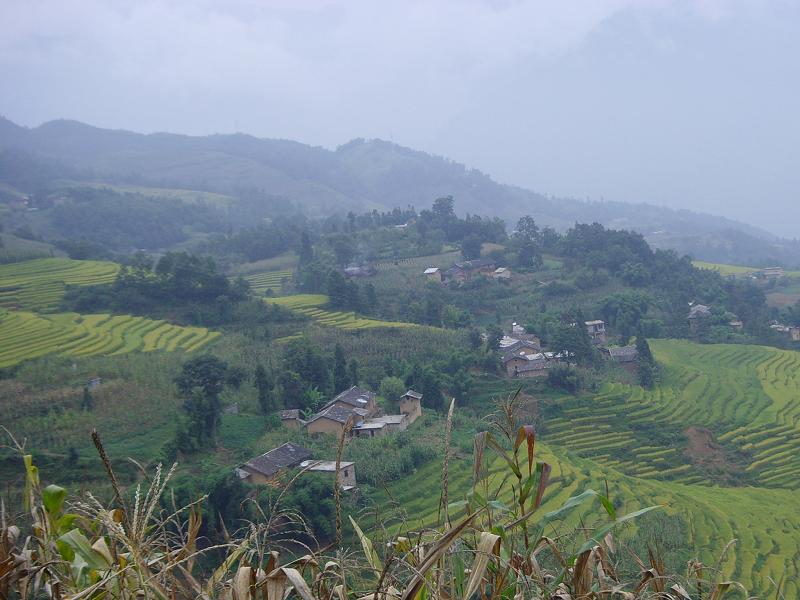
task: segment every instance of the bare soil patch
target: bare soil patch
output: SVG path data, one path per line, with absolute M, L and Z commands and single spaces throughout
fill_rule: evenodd
M 699 470 L 703 471 L 709 478 L 722 485 L 741 485 L 745 483 L 744 478 L 746 459 L 741 453 L 734 452 L 715 441 L 712 431 L 704 427 L 692 426 L 684 431 L 687 441 L 685 453 Z

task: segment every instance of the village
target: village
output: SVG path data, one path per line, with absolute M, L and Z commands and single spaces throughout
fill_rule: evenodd
M 404 431 L 422 415 L 422 394 L 408 389 L 399 399 L 399 414 L 382 415 L 377 403 L 375 393 L 362 387 L 354 386 L 338 394 L 307 420 L 302 419 L 300 409 L 287 409 L 280 413 L 282 427 L 293 430 L 304 429 L 310 436 L 321 435 L 346 436 L 350 438 L 373 438 Z M 356 487 L 355 463 L 349 462 L 340 462 L 337 468 L 336 460 L 324 459 L 314 459 L 310 451 L 298 445 L 288 442 L 248 461 L 235 469 L 236 476 L 247 483 L 271 485 L 276 483 L 281 475 L 291 469 L 299 468 L 301 473 L 332 473 L 343 490 L 350 490 Z

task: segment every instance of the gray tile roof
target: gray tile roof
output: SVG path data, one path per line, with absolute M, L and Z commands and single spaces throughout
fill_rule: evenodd
M 612 347 L 607 349 L 610 356 L 617 362 L 622 363 L 633 362 L 637 360 L 638 354 L 636 347 L 631 345 L 632 346 L 618 347 Z
M 286 443 L 278 447 L 250 460 L 242 466 L 242 470 L 258 473 L 268 477 L 273 475 L 283 469 L 294 466 L 311 457 L 311 452 L 300 446 L 290 443 Z
M 374 392 L 357 386 L 354 386 L 342 392 L 336 396 L 325 405 L 323 409 L 328 408 L 339 402 L 345 403 L 357 408 L 363 408 L 367 406 L 370 400 L 374 399 L 376 395 Z
M 363 418 L 356 410 L 350 408 L 346 408 L 338 406 L 332 406 L 316 414 L 309 422 L 310 423 L 315 421 L 321 418 L 325 418 L 344 424 L 352 417 L 356 423 Z

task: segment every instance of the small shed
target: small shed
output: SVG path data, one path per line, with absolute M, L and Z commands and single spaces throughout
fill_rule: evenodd
M 425 269 L 423 273 L 429 282 L 441 283 L 443 279 L 441 270 L 437 267 L 430 267 Z
M 342 461 L 339 465 L 339 480 L 342 490 L 348 491 L 356 487 L 357 484 L 355 470 L 355 463 Z M 300 468 L 305 469 L 309 472 L 316 472 L 329 473 L 333 476 L 336 472 L 336 461 L 318 461 L 308 460 L 299 464 Z
M 510 269 L 506 267 L 498 267 L 493 273 L 493 278 L 499 280 L 510 280 L 512 276 L 512 273 Z

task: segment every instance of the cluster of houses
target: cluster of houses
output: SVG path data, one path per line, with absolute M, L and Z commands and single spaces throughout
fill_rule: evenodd
M 336 461 L 330 460 L 314 460 L 311 452 L 299 445 L 288 442 L 252 459 L 235 469 L 235 473 L 240 479 L 249 483 L 260 485 L 276 485 L 282 476 L 288 472 L 295 470 L 304 473 L 329 473 L 335 476 L 336 470 Z M 355 463 L 342 461 L 339 464 L 339 484 L 343 490 L 349 490 L 356 487 Z
M 687 316 L 687 320 L 691 334 L 696 336 L 700 332 L 703 322 L 712 316 L 712 311 L 710 307 L 699 303 L 690 303 L 689 308 L 689 312 Z M 737 318 L 729 320 L 727 325 L 735 331 L 739 331 L 743 329 L 744 325 L 742 321 Z
M 795 342 L 800 341 L 800 327 L 796 326 L 790 326 L 776 322 L 772 322 L 769 327 L 774 331 L 786 337 Z
M 326 433 L 340 435 L 347 425 L 351 426 L 350 435 L 354 437 L 378 437 L 392 432 L 403 431 L 422 414 L 421 400 L 423 395 L 411 390 L 406 391 L 399 401 L 399 414 L 389 415 L 379 415 L 375 392 L 357 386 L 353 386 L 337 395 L 308 420 L 303 420 L 298 409 L 285 410 L 281 414 L 281 422 L 285 427 L 294 429 L 305 428 L 309 434 Z
M 507 267 L 498 267 L 494 260 L 482 258 L 473 260 L 454 263 L 450 268 L 443 270 L 437 267 L 429 267 L 424 270 L 423 274 L 429 281 L 441 284 L 456 285 L 460 285 L 470 281 L 473 277 L 478 276 L 490 277 L 499 281 L 506 281 L 512 279 L 512 271 Z
M 412 390 L 406 391 L 399 400 L 399 415 L 378 415 L 379 409 L 375 400 L 376 394 L 364 388 L 354 386 L 337 395 L 308 421 L 301 420 L 298 408 L 281 412 L 282 424 L 286 427 L 296 429 L 304 427 L 309 434 L 325 433 L 339 435 L 349 424 L 352 428 L 349 435 L 353 437 L 373 437 L 404 430 L 422 415 L 422 395 Z M 310 451 L 296 444 L 288 442 L 254 458 L 236 468 L 235 473 L 241 480 L 254 484 L 275 485 L 285 473 L 294 470 L 303 473 L 325 473 L 336 474 L 336 461 L 314 459 Z M 355 463 L 343 461 L 339 463 L 339 483 L 344 491 L 356 487 Z
M 549 370 L 559 364 L 570 364 L 570 355 L 567 351 L 556 352 L 544 351 L 539 337 L 526 331 L 521 325 L 513 322 L 511 332 L 500 339 L 498 348 L 502 365 L 508 376 L 516 378 L 530 378 L 546 376 Z M 635 370 L 638 358 L 638 354 L 635 346 L 613 347 L 602 346 L 607 342 L 605 323 L 599 319 L 584 322 L 588 334 L 595 345 L 599 346 L 604 355 L 627 370 Z

